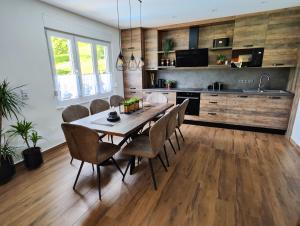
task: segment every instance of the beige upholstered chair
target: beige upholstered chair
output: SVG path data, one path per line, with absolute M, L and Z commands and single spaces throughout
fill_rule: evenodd
M 62 115 L 63 121 L 68 123 L 85 117 L 89 116 L 89 112 L 88 108 L 85 107 L 80 105 L 71 105 L 69 106 L 63 110 Z M 72 156 L 70 163 L 71 165 L 73 161 L 73 157 Z M 94 171 L 94 168 L 93 169 Z
M 168 116 L 163 116 L 151 127 L 149 132 L 149 136 L 142 135 L 138 136 L 131 142 L 123 148 L 123 153 L 127 155 L 133 156 L 128 163 L 128 164 L 123 177 L 123 181 L 130 165 L 134 163 L 135 156 L 140 157 L 148 158 L 149 165 L 155 190 L 157 189 L 156 181 L 155 177 L 152 163 L 152 159 L 158 157 L 166 171 L 168 171 L 161 157 L 160 152 L 164 150 L 164 146 L 166 138 L 166 131 L 168 120 Z
M 75 125 L 67 123 L 63 123 L 61 126 L 64 133 L 69 150 L 72 157 L 81 161 L 82 161 L 74 184 L 73 189 L 75 190 L 76 185 L 83 166 L 84 162 L 86 162 L 97 165 L 97 180 L 99 195 L 99 199 L 101 200 L 100 168 L 100 164 L 105 161 L 111 159 L 117 168 L 123 176 L 123 173 L 117 163 L 113 157 L 114 154 L 120 149 L 119 146 L 109 143 L 99 142 L 99 137 L 96 131 L 90 129 L 83 126 Z
M 184 121 L 184 118 L 185 112 L 187 108 L 189 101 L 189 99 L 185 99 L 180 105 L 179 107 L 178 118 L 178 123 L 177 128 L 183 140 L 184 141 L 185 141 L 182 133 L 180 129 L 180 128 Z
M 146 102 L 153 103 L 167 103 L 168 101 L 167 97 L 160 93 L 154 92 L 156 93 L 151 93 L 151 94 L 147 96 L 146 101 Z
M 178 137 L 176 132 L 176 128 L 178 123 L 177 116 L 178 118 L 179 105 L 178 105 L 173 108 L 167 114 L 168 120 L 166 132 L 166 138 L 169 142 L 175 154 L 176 154 L 176 152 L 174 147 L 171 141 L 171 137 L 175 132 L 176 139 L 178 146 L 179 150 L 180 148 L 178 140 Z M 168 158 L 166 152 L 165 152 L 167 163 L 169 167 L 169 163 Z
M 110 106 L 115 107 L 117 107 L 121 105 L 124 100 L 124 98 L 118 95 L 114 95 L 110 97 Z
M 90 111 L 92 115 L 94 114 L 108 110 L 110 107 L 109 103 L 107 101 L 100 99 L 96 99 L 92 101 L 90 105 Z

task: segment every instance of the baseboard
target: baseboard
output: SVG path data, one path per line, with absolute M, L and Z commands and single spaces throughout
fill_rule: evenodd
M 266 133 L 277 134 L 281 135 L 285 135 L 286 131 L 286 130 L 273 129 L 257 127 L 244 126 L 227 124 L 219 123 L 207 122 L 191 120 L 184 120 L 184 123 L 187 124 L 204 126 L 209 127 L 213 127 L 231 129 L 246 131 L 249 131 Z
M 62 142 L 64 143 L 59 144 L 48 149 L 42 152 L 42 156 L 44 157 L 45 155 L 49 154 L 54 151 L 60 148 L 65 146 L 66 144 L 66 142 Z M 15 164 L 16 168 L 22 168 L 26 167 L 24 165 L 24 160 L 22 160 L 20 161 Z

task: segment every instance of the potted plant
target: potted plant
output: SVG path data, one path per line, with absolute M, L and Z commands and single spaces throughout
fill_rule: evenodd
M 219 65 L 223 65 L 225 62 L 227 58 L 225 55 L 221 54 L 219 54 L 219 56 L 218 54 L 216 58 L 217 60 L 217 64 Z
M 15 155 L 15 149 L 9 145 L 9 141 L 5 137 L 2 127 L 2 123 L 3 119 L 10 119 L 14 117 L 17 118 L 17 114 L 20 113 L 21 107 L 24 106 L 24 102 L 22 100 L 21 96 L 17 93 L 17 89 L 21 88 L 22 86 L 12 88 L 9 83 L 5 80 L 0 83 L 0 184 L 6 183 L 12 178 L 15 173 L 15 168 L 13 158 Z
M 164 57 L 166 62 L 166 66 L 170 66 L 170 61 L 167 56 L 172 49 L 174 48 L 175 44 L 173 40 L 174 39 L 165 39 L 163 42 L 163 47 Z
M 176 82 L 175 80 L 166 80 L 166 82 L 165 82 L 168 89 L 173 88 L 175 88 Z
M 24 119 L 25 120 L 19 121 L 15 124 L 17 125 L 11 125 L 11 130 L 8 131 L 13 135 L 17 135 L 20 136 L 23 140 L 27 147 L 22 153 L 24 160 L 25 166 L 29 169 L 35 169 L 39 167 L 43 162 L 43 160 L 41 152 L 41 148 L 36 146 L 38 141 L 43 138 L 34 130 L 32 123 L 33 122 L 29 122 Z

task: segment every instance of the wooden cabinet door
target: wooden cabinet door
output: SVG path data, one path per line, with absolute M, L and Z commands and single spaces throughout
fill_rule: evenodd
M 300 9 L 296 9 L 292 10 L 287 10 L 269 14 L 269 21 L 266 35 L 265 48 L 263 62 L 263 66 L 296 66 L 297 58 L 297 52 L 300 45 Z
M 144 43 L 145 55 L 144 53 L 145 59 L 145 69 L 148 70 L 156 70 L 158 65 L 158 31 L 155 29 L 145 29 L 144 32 Z
M 233 48 L 236 49 L 245 48 L 264 47 L 265 43 L 265 39 L 268 22 L 268 17 L 267 13 L 262 15 L 250 16 L 244 17 L 240 17 L 235 20 L 235 23 L 233 39 Z

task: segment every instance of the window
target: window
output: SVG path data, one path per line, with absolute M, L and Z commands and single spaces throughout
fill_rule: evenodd
M 110 45 L 109 43 L 91 39 L 83 38 L 78 36 L 47 30 L 47 34 L 54 82 L 55 86 L 55 93 L 59 102 L 71 102 L 80 99 L 86 99 L 98 95 L 108 94 L 112 91 L 111 84 L 110 55 Z

